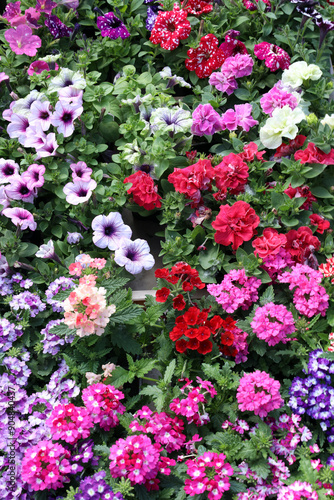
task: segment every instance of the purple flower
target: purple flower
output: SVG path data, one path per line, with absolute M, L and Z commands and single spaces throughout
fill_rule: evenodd
M 23 145 L 24 145 L 26 136 L 26 132 L 29 126 L 29 122 L 28 117 L 14 113 L 11 116 L 11 121 L 7 128 L 7 132 L 11 139 L 12 138 L 18 138 L 18 141 Z
M 81 115 L 83 111 L 83 107 L 79 104 L 70 105 L 64 102 L 58 101 L 55 107 L 55 111 L 51 118 L 51 122 L 53 126 L 57 127 L 57 132 L 62 133 L 65 137 L 69 137 L 74 131 L 74 126 L 73 121 Z
M 5 192 L 9 199 L 16 200 L 21 200 L 29 203 L 33 203 L 35 195 L 32 189 L 28 188 L 28 180 L 22 176 L 13 176 L 10 184 L 5 188 Z
M 235 105 L 235 109 L 237 117 L 237 122 L 238 126 L 242 127 L 244 131 L 249 132 L 250 128 L 259 123 L 258 122 L 258 121 L 254 119 L 251 115 L 252 111 L 252 105 L 248 103 L 244 104 L 238 105 Z
M 51 0 L 36 0 L 36 4 L 35 8 L 36 10 L 44 13 L 50 15 L 53 9 L 57 7 L 57 3 L 56 3 Z
M 37 100 L 32 103 L 30 110 L 29 121 L 30 126 L 36 122 L 40 123 L 40 124 L 43 131 L 47 131 L 51 124 L 51 120 L 50 103 L 47 101 L 43 101 Z
M 115 252 L 115 262 L 120 266 L 125 267 L 126 270 L 132 274 L 138 274 L 144 270 L 142 269 L 149 270 L 154 266 L 155 262 L 154 257 L 149 253 L 150 249 L 148 244 L 145 240 L 141 239 L 137 239 L 133 241 L 126 239 L 121 240 L 119 248 Z
M 35 147 L 36 149 L 37 154 L 36 159 L 39 159 L 43 157 L 55 156 L 56 155 L 56 151 L 58 147 L 58 144 L 55 137 L 55 133 L 50 133 L 44 137 L 39 137 Z M 40 144 L 40 141 L 42 141 L 42 144 Z
M 23 172 L 21 177 L 26 181 L 26 184 L 28 188 L 32 190 L 35 188 L 42 187 L 44 183 L 44 179 L 45 167 L 44 165 L 33 164 L 28 167 L 27 171 Z
M 97 16 L 97 26 L 101 31 L 101 37 L 108 37 L 114 40 L 120 37 L 124 39 L 130 36 L 130 34 L 123 22 L 118 18 L 117 18 L 113 12 L 109 12 L 102 16 Z
M 91 179 L 92 169 L 88 167 L 86 163 L 82 161 L 77 162 L 79 163 L 74 163 L 70 165 L 70 167 L 72 171 L 72 177 L 74 182 L 78 181 L 89 182 Z
M 56 39 L 64 37 L 68 37 L 72 34 L 73 30 L 72 28 L 68 27 L 63 23 L 61 21 L 58 17 L 54 15 L 51 15 L 46 17 L 45 21 L 45 25 L 49 30 L 54 39 Z
M 320 32 L 319 43 L 319 49 L 320 49 L 328 32 L 334 30 L 334 22 L 327 19 L 323 19 L 321 15 L 318 16 L 320 17 L 314 17 L 313 21 L 318 27 Z
M 19 174 L 19 165 L 12 160 L 10 160 L 0 159 L 0 184 L 3 184 L 11 182 L 11 179 L 15 176 Z
M 212 85 L 216 87 L 216 89 L 224 93 L 226 91 L 227 95 L 231 95 L 238 87 L 237 81 L 234 77 L 229 75 L 222 72 L 215 72 L 211 74 L 209 81 L 210 85 Z
M 5 187 L 6 186 L 0 185 L 0 205 L 2 205 L 4 209 L 10 206 L 10 202 L 6 194 Z M 2 213 L 1 211 L 0 213 Z
M 88 182 L 84 182 L 80 180 L 73 183 L 68 183 L 64 186 L 63 191 L 65 193 L 67 202 L 73 205 L 77 205 L 81 203 L 86 202 L 91 196 L 93 190 L 97 187 L 97 183 L 92 179 Z
M 82 106 L 82 101 L 83 91 L 75 88 L 71 86 L 66 86 L 68 87 L 60 88 L 58 91 L 59 100 L 64 103 L 78 105 Z
M 148 31 L 152 31 L 154 27 L 156 19 L 157 19 L 159 11 L 163 10 L 162 9 L 160 5 L 153 5 L 148 7 L 147 11 L 146 28 Z
M 62 264 L 60 259 L 58 255 L 56 253 L 54 248 L 54 244 L 52 240 L 48 240 L 50 241 L 46 244 L 42 244 L 39 248 L 40 249 L 36 252 L 35 256 L 39 258 L 50 259 Z
M 16 295 L 14 295 L 12 299 L 9 303 L 10 307 L 15 311 L 22 310 L 28 310 L 30 317 L 34 317 L 38 315 L 38 314 L 46 309 L 46 304 L 42 302 L 39 296 L 35 294 L 28 291 L 26 291 Z
M 200 104 L 194 111 L 192 117 L 193 121 L 191 129 L 192 134 L 199 136 L 212 135 L 216 132 L 222 130 L 221 121 L 220 115 L 216 112 L 210 104 Z
M 64 310 L 62 306 L 62 302 L 53 298 L 56 295 L 61 291 L 67 290 L 75 286 L 73 279 L 62 276 L 62 277 L 58 278 L 54 281 L 50 283 L 50 284 L 45 292 L 47 299 L 47 303 L 51 305 L 54 312 L 63 312 Z
M 83 237 L 80 233 L 76 232 L 70 233 L 72 232 L 68 232 L 67 241 L 70 244 L 75 244 L 79 243 L 80 240 L 84 238 Z
M 94 218 L 92 222 L 92 228 L 94 232 L 93 237 L 93 241 L 96 246 L 100 248 L 105 248 L 107 247 L 111 250 L 116 250 L 119 246 L 122 238 L 130 239 L 132 235 L 132 231 L 130 227 L 124 224 L 121 215 L 116 212 L 111 212 L 108 216 L 100 215 Z
M 112 488 L 103 480 L 106 475 L 105 471 L 101 471 L 96 473 L 91 477 L 87 477 L 82 480 L 79 485 L 78 492 L 74 496 L 74 500 L 84 500 L 88 499 L 94 500 L 98 500 L 101 498 L 109 498 L 112 500 L 123 500 L 123 497 L 121 493 L 113 493 Z
M 9 350 L 12 346 L 13 342 L 15 342 L 18 337 L 22 336 L 23 332 L 21 325 L 15 325 L 14 323 L 10 323 L 6 318 L 0 318 L 0 348 L 2 352 Z

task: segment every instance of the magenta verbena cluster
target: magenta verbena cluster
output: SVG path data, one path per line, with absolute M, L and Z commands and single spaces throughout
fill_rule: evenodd
M 257 370 L 253 373 L 246 374 L 240 379 L 240 383 L 237 392 L 237 398 L 239 405 L 239 409 L 242 411 L 252 411 L 261 417 L 266 417 L 269 412 L 282 406 L 285 403 L 280 394 L 280 382 L 272 378 L 264 371 Z
M 255 312 L 255 316 L 251 322 L 251 326 L 256 334 L 258 338 L 267 342 L 269 346 L 273 346 L 281 342 L 285 344 L 289 340 L 288 336 L 295 332 L 295 322 L 292 314 L 283 304 L 275 305 L 272 301 L 262 307 L 258 307 Z
M 72 444 L 76 443 L 79 439 L 86 439 L 90 434 L 90 430 L 94 425 L 87 409 L 82 407 L 77 407 L 71 403 L 63 405 L 64 404 L 56 405 L 46 423 L 49 427 L 54 440 L 62 440 L 68 443 Z
M 108 385 L 101 383 L 97 383 L 91 385 L 82 391 L 82 398 L 86 407 L 89 411 L 92 419 L 94 423 L 98 423 L 104 430 L 108 431 L 119 423 L 119 419 L 117 415 L 125 413 L 125 406 L 119 401 L 124 398 L 124 394 L 113 386 Z

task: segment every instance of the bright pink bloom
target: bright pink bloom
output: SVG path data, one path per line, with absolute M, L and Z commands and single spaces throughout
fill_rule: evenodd
M 210 85 L 212 85 L 216 87 L 216 89 L 224 93 L 227 93 L 227 95 L 231 95 L 238 87 L 238 86 L 237 82 L 233 76 L 229 76 L 229 75 L 222 72 L 215 72 L 210 75 L 209 81 Z
M 285 344 L 289 340 L 288 336 L 295 332 L 295 325 L 292 313 L 283 305 L 276 305 L 271 302 L 262 307 L 258 307 L 255 312 L 255 315 L 251 323 L 251 325 L 258 338 L 266 341 L 270 347 L 282 342 Z
M 245 76 L 249 76 L 252 72 L 253 67 L 254 63 L 252 57 L 248 54 L 244 54 L 238 53 L 235 55 L 227 58 L 223 64 L 221 68 L 221 72 L 228 75 L 232 76 L 235 78 L 241 78 Z
M 248 176 L 248 167 L 246 163 L 242 161 L 239 155 L 232 153 L 222 158 L 222 161 L 214 169 L 214 174 L 216 186 L 221 192 L 226 193 L 228 190 L 230 194 L 238 194 L 244 191 L 244 187 L 247 182 Z
M 56 127 L 58 133 L 62 133 L 65 137 L 69 137 L 74 131 L 74 120 L 80 116 L 83 111 L 83 107 L 79 103 L 70 105 L 70 104 L 64 102 L 58 101 L 55 107 L 55 111 L 51 117 L 51 121 L 52 125 Z
M 119 423 L 118 414 L 123 414 L 125 410 L 125 406 L 119 402 L 124 398 L 124 394 L 113 386 L 100 383 L 96 384 L 91 385 L 82 391 L 82 398 L 86 407 L 89 411 L 94 423 L 99 423 L 104 430 L 108 431 Z
M 237 125 L 237 126 L 242 127 L 243 130 L 247 132 L 249 131 L 251 127 L 258 124 L 258 121 L 254 119 L 251 115 L 252 111 L 252 105 L 248 103 L 245 104 L 237 105 L 235 105 L 235 106 Z
M 273 72 L 279 69 L 288 69 L 290 65 L 290 58 L 287 52 L 286 52 L 278 46 L 271 44 L 267 42 L 262 42 L 254 46 L 254 54 L 261 60 L 265 60 L 265 65 Z
M 231 131 L 237 129 L 238 125 L 237 113 L 232 109 L 228 109 L 221 117 L 221 125 L 223 130 L 227 129 Z
M 293 111 L 298 105 L 298 101 L 296 96 L 290 93 L 283 89 L 282 89 L 275 85 L 270 91 L 263 95 L 260 101 L 261 106 L 264 113 L 269 114 L 271 117 L 274 109 L 278 108 L 282 108 L 285 106 L 289 106 Z
M 237 398 L 239 405 L 239 409 L 242 411 L 252 411 L 261 417 L 266 417 L 270 411 L 280 408 L 284 403 L 279 391 L 280 387 L 280 383 L 269 376 L 268 373 L 257 370 L 253 373 L 246 374 L 240 379 L 240 383 L 237 392 Z
M 192 116 L 193 122 L 191 129 L 191 131 L 194 135 L 201 136 L 208 135 L 212 135 L 222 129 L 220 115 L 213 108 L 210 104 L 200 104 L 194 111 Z
M 43 70 L 44 71 L 50 71 L 50 68 L 47 62 L 41 60 L 37 60 L 30 64 L 30 65 L 27 71 L 28 75 L 31 76 L 34 74 L 41 74 Z M 60 68 L 59 67 L 56 63 L 55 65 L 55 70 L 57 70 Z
M 52 411 L 50 416 L 46 421 L 47 426 L 50 428 L 53 440 L 63 440 L 68 443 L 75 444 L 78 440 L 87 438 L 90 434 L 90 430 L 94 425 L 89 414 L 87 409 L 82 407 L 77 407 L 72 404 L 58 404 Z
M 278 493 L 277 500 L 294 500 L 305 499 L 318 500 L 318 495 L 316 491 L 314 491 L 311 484 L 306 482 L 296 481 L 288 486 L 281 486 Z
M 28 167 L 27 171 L 26 171 L 22 173 L 22 178 L 26 181 L 28 189 L 32 190 L 36 188 L 42 187 L 44 183 L 44 179 L 45 167 L 44 165 L 33 164 Z
M 36 55 L 38 47 L 41 47 L 41 39 L 37 36 L 32 34 L 32 29 L 28 26 L 24 25 L 20 25 L 15 29 L 10 29 L 6 31 L 4 36 L 6 40 L 10 45 L 12 51 L 19 55 L 24 54 L 32 57 Z
M 13 208 L 7 208 L 2 211 L 2 214 L 11 219 L 14 225 L 21 227 L 22 230 L 29 228 L 30 230 L 35 231 L 37 227 L 37 223 L 34 221 L 34 217 L 29 211 L 18 207 Z
M 50 15 L 53 9 L 56 8 L 58 4 L 57 3 L 52 1 L 53 0 L 36 0 L 36 10 L 37 10 L 46 14 Z

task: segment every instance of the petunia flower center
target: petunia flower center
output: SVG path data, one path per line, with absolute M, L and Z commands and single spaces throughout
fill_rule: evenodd
M 82 189 L 77 193 L 78 197 L 85 197 L 87 195 L 87 191 L 88 190 Z
M 40 116 L 41 117 L 39 118 L 44 120 L 48 118 L 49 117 L 49 113 L 46 111 L 42 112 L 41 112 Z
M 122 24 L 122 22 L 117 18 L 115 18 L 111 20 L 109 18 L 108 22 L 110 26 L 110 28 L 114 28 L 113 29 L 120 27 Z
M 173 32 L 177 31 L 176 30 L 176 28 L 174 22 L 167 22 L 166 28 L 167 26 L 168 31 Z
M 70 113 L 64 113 L 62 117 L 62 121 L 65 123 L 68 123 L 72 121 L 72 114 Z
M 8 165 L 8 167 L 7 165 L 3 171 L 4 175 L 9 176 L 13 175 L 14 173 L 14 169 L 13 167 Z
M 108 226 L 104 228 L 104 232 L 106 236 L 110 236 L 110 235 L 114 234 L 115 230 L 113 226 Z
M 127 256 L 125 257 L 132 261 L 135 261 L 137 257 L 136 252 L 134 252 L 130 250 L 128 250 L 125 256 Z
M 25 186 L 22 186 L 20 190 L 20 194 L 24 196 L 25 195 L 26 195 L 30 193 L 29 189 Z

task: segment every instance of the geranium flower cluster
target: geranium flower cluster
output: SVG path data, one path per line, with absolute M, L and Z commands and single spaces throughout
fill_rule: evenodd
M 140 432 L 146 434 L 152 434 L 154 442 L 158 443 L 164 447 L 168 453 L 180 449 L 184 444 L 186 440 L 186 436 L 182 433 L 184 429 L 184 424 L 182 420 L 177 417 L 173 418 L 165 412 L 159 412 L 161 413 L 151 411 L 147 406 L 143 406 L 142 409 L 137 411 L 133 416 L 134 420 L 130 423 L 129 428 L 132 432 Z
M 324 287 L 319 284 L 322 278 L 322 273 L 306 265 L 296 264 L 290 272 L 285 272 L 278 278 L 281 283 L 289 283 L 289 289 L 294 291 L 293 301 L 297 310 L 302 314 L 308 317 L 312 317 L 320 313 L 324 317 L 329 306 L 329 297 Z
M 194 387 L 191 380 L 185 378 L 186 383 L 180 390 L 187 397 L 181 398 L 174 398 L 170 404 L 170 410 L 172 411 L 177 415 L 185 416 L 189 424 L 194 422 L 196 426 L 201 426 L 209 422 L 210 420 L 209 414 L 205 411 L 205 405 L 207 402 L 206 395 L 209 394 L 213 398 L 217 393 L 212 383 L 201 379 L 197 376 L 196 380 L 199 385 Z
M 233 469 L 229 463 L 225 462 L 226 457 L 223 453 L 205 452 L 203 455 L 186 461 L 187 469 L 187 473 L 191 479 L 186 479 L 185 484 L 184 491 L 191 496 L 195 496 L 203 493 L 207 491 L 209 500 L 218 500 L 223 497 L 224 492 L 230 489 L 229 477 L 234 473 Z
M 79 439 L 84 439 L 90 436 L 90 429 L 94 426 L 91 417 L 86 408 L 81 407 L 77 407 L 71 403 L 70 404 L 58 405 L 54 408 L 50 416 L 46 421 L 46 423 L 49 427 L 52 435 L 52 439 L 57 440 L 62 440 L 68 443 L 72 444 L 76 443 Z
M 251 326 L 259 339 L 266 340 L 269 346 L 273 346 L 281 342 L 284 344 L 291 340 L 287 337 L 296 331 L 294 319 L 292 313 L 282 304 L 277 305 L 271 302 L 262 307 L 258 307 L 255 312 L 255 316 L 251 322 Z
M 224 310 L 228 313 L 232 313 L 240 307 L 244 310 L 247 310 L 252 304 L 258 300 L 258 289 L 261 284 L 261 280 L 254 277 L 247 277 L 244 269 L 239 270 L 232 270 L 227 274 L 224 277 L 223 281 L 219 284 L 209 284 L 207 287 L 209 294 L 215 297 L 216 302 L 221 305 Z
M 158 473 L 160 472 L 166 475 L 170 474 L 169 466 L 175 466 L 175 460 L 161 456 L 161 448 L 158 443 L 152 444 L 151 438 L 140 433 L 139 435 L 129 436 L 125 439 L 120 439 L 110 448 L 110 465 L 109 465 L 111 476 L 115 478 L 122 477 L 129 479 L 132 485 L 138 484 L 142 484 L 146 487 L 148 491 L 153 490 L 158 490 L 160 481 L 157 477 Z
M 219 72 L 212 73 L 209 79 L 209 83 L 214 86 L 223 93 L 227 92 L 227 95 L 231 95 L 238 86 L 236 79 L 241 78 L 245 76 L 249 76 L 252 72 L 254 62 L 252 58 L 249 54 L 245 54 L 237 53 L 237 54 L 229 57 L 225 60 Z
M 280 387 L 280 382 L 272 378 L 265 371 L 256 370 L 255 372 L 246 374 L 241 378 L 237 392 L 237 398 L 239 405 L 239 409 L 242 411 L 252 411 L 261 417 L 266 417 L 270 411 L 280 408 L 284 403 L 279 391 Z
M 124 398 L 124 394 L 113 386 L 101 383 L 97 383 L 89 386 L 82 391 L 82 399 L 94 423 L 98 423 L 104 430 L 108 431 L 119 423 L 118 414 L 123 414 L 125 411 L 125 406 L 119 401 Z

